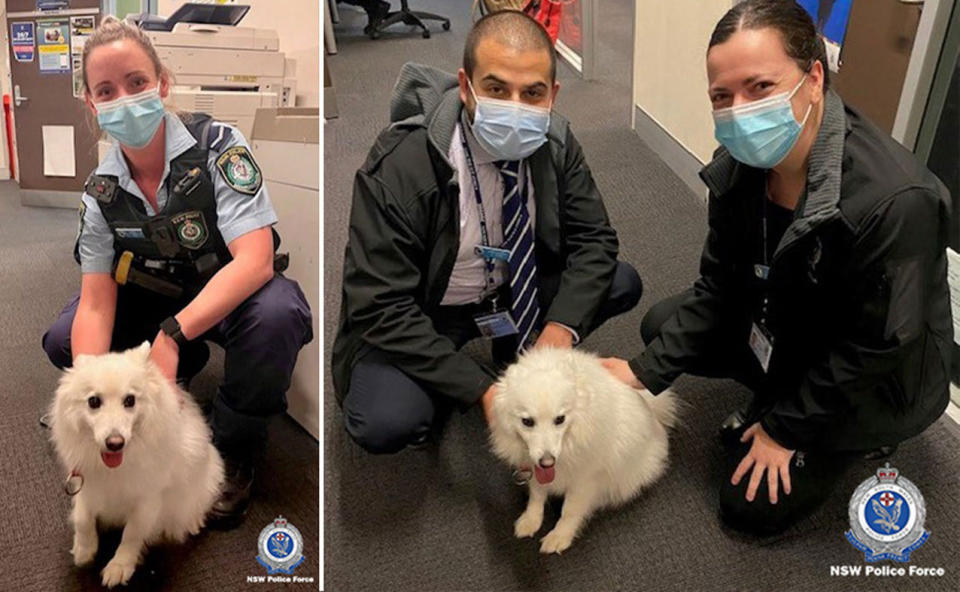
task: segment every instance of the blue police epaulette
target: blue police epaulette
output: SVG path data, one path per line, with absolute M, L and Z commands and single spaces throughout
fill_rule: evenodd
M 91 174 L 87 180 L 84 188 L 85 192 L 101 202 L 107 204 L 112 203 L 115 198 L 118 186 L 116 177 Z
M 228 125 L 218 122 L 211 123 L 211 128 L 209 132 L 209 148 L 217 152 L 221 151 L 233 137 L 233 131 Z

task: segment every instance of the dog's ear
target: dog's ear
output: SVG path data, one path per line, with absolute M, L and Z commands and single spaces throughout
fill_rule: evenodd
M 74 357 L 72 364 L 72 368 L 80 368 L 87 364 L 94 356 L 89 354 L 79 354 Z
M 141 345 L 135 348 L 130 350 L 130 353 L 136 358 L 140 360 L 145 363 L 149 358 L 151 350 L 151 344 L 149 341 L 145 340 Z

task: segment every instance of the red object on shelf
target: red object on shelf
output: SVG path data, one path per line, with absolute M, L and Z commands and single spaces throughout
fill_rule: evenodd
M 545 29 L 554 44 L 556 43 L 559 33 L 562 14 L 561 5 L 550 0 L 533 0 L 523 9 L 527 14 L 539 22 Z
M 3 94 L 3 100 L 4 112 L 6 127 L 6 134 L 8 153 L 8 157 L 10 165 L 10 174 L 11 178 L 16 178 L 15 163 L 15 158 L 13 146 L 13 126 L 11 110 L 11 99 L 9 94 Z

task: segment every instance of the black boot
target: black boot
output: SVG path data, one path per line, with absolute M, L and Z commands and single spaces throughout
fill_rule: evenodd
M 232 457 L 225 457 L 225 479 L 219 498 L 214 504 L 207 516 L 207 523 L 211 528 L 224 529 L 231 529 L 239 526 L 248 509 L 254 474 L 252 459 L 246 458 L 240 459 Z
M 722 444 L 727 447 L 737 447 L 740 443 L 740 439 L 748 427 L 759 420 L 765 411 L 754 396 L 748 403 L 732 412 L 721 424 L 719 430 L 719 436 Z
M 882 446 L 865 454 L 863 458 L 866 460 L 879 460 L 889 458 L 898 448 L 898 444 L 894 444 L 892 445 Z

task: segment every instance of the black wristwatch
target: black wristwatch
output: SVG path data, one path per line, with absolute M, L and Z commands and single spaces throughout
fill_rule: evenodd
M 184 335 L 178 321 L 172 316 L 164 320 L 160 325 L 161 330 L 172 339 L 176 342 L 179 348 L 184 348 L 189 341 Z

